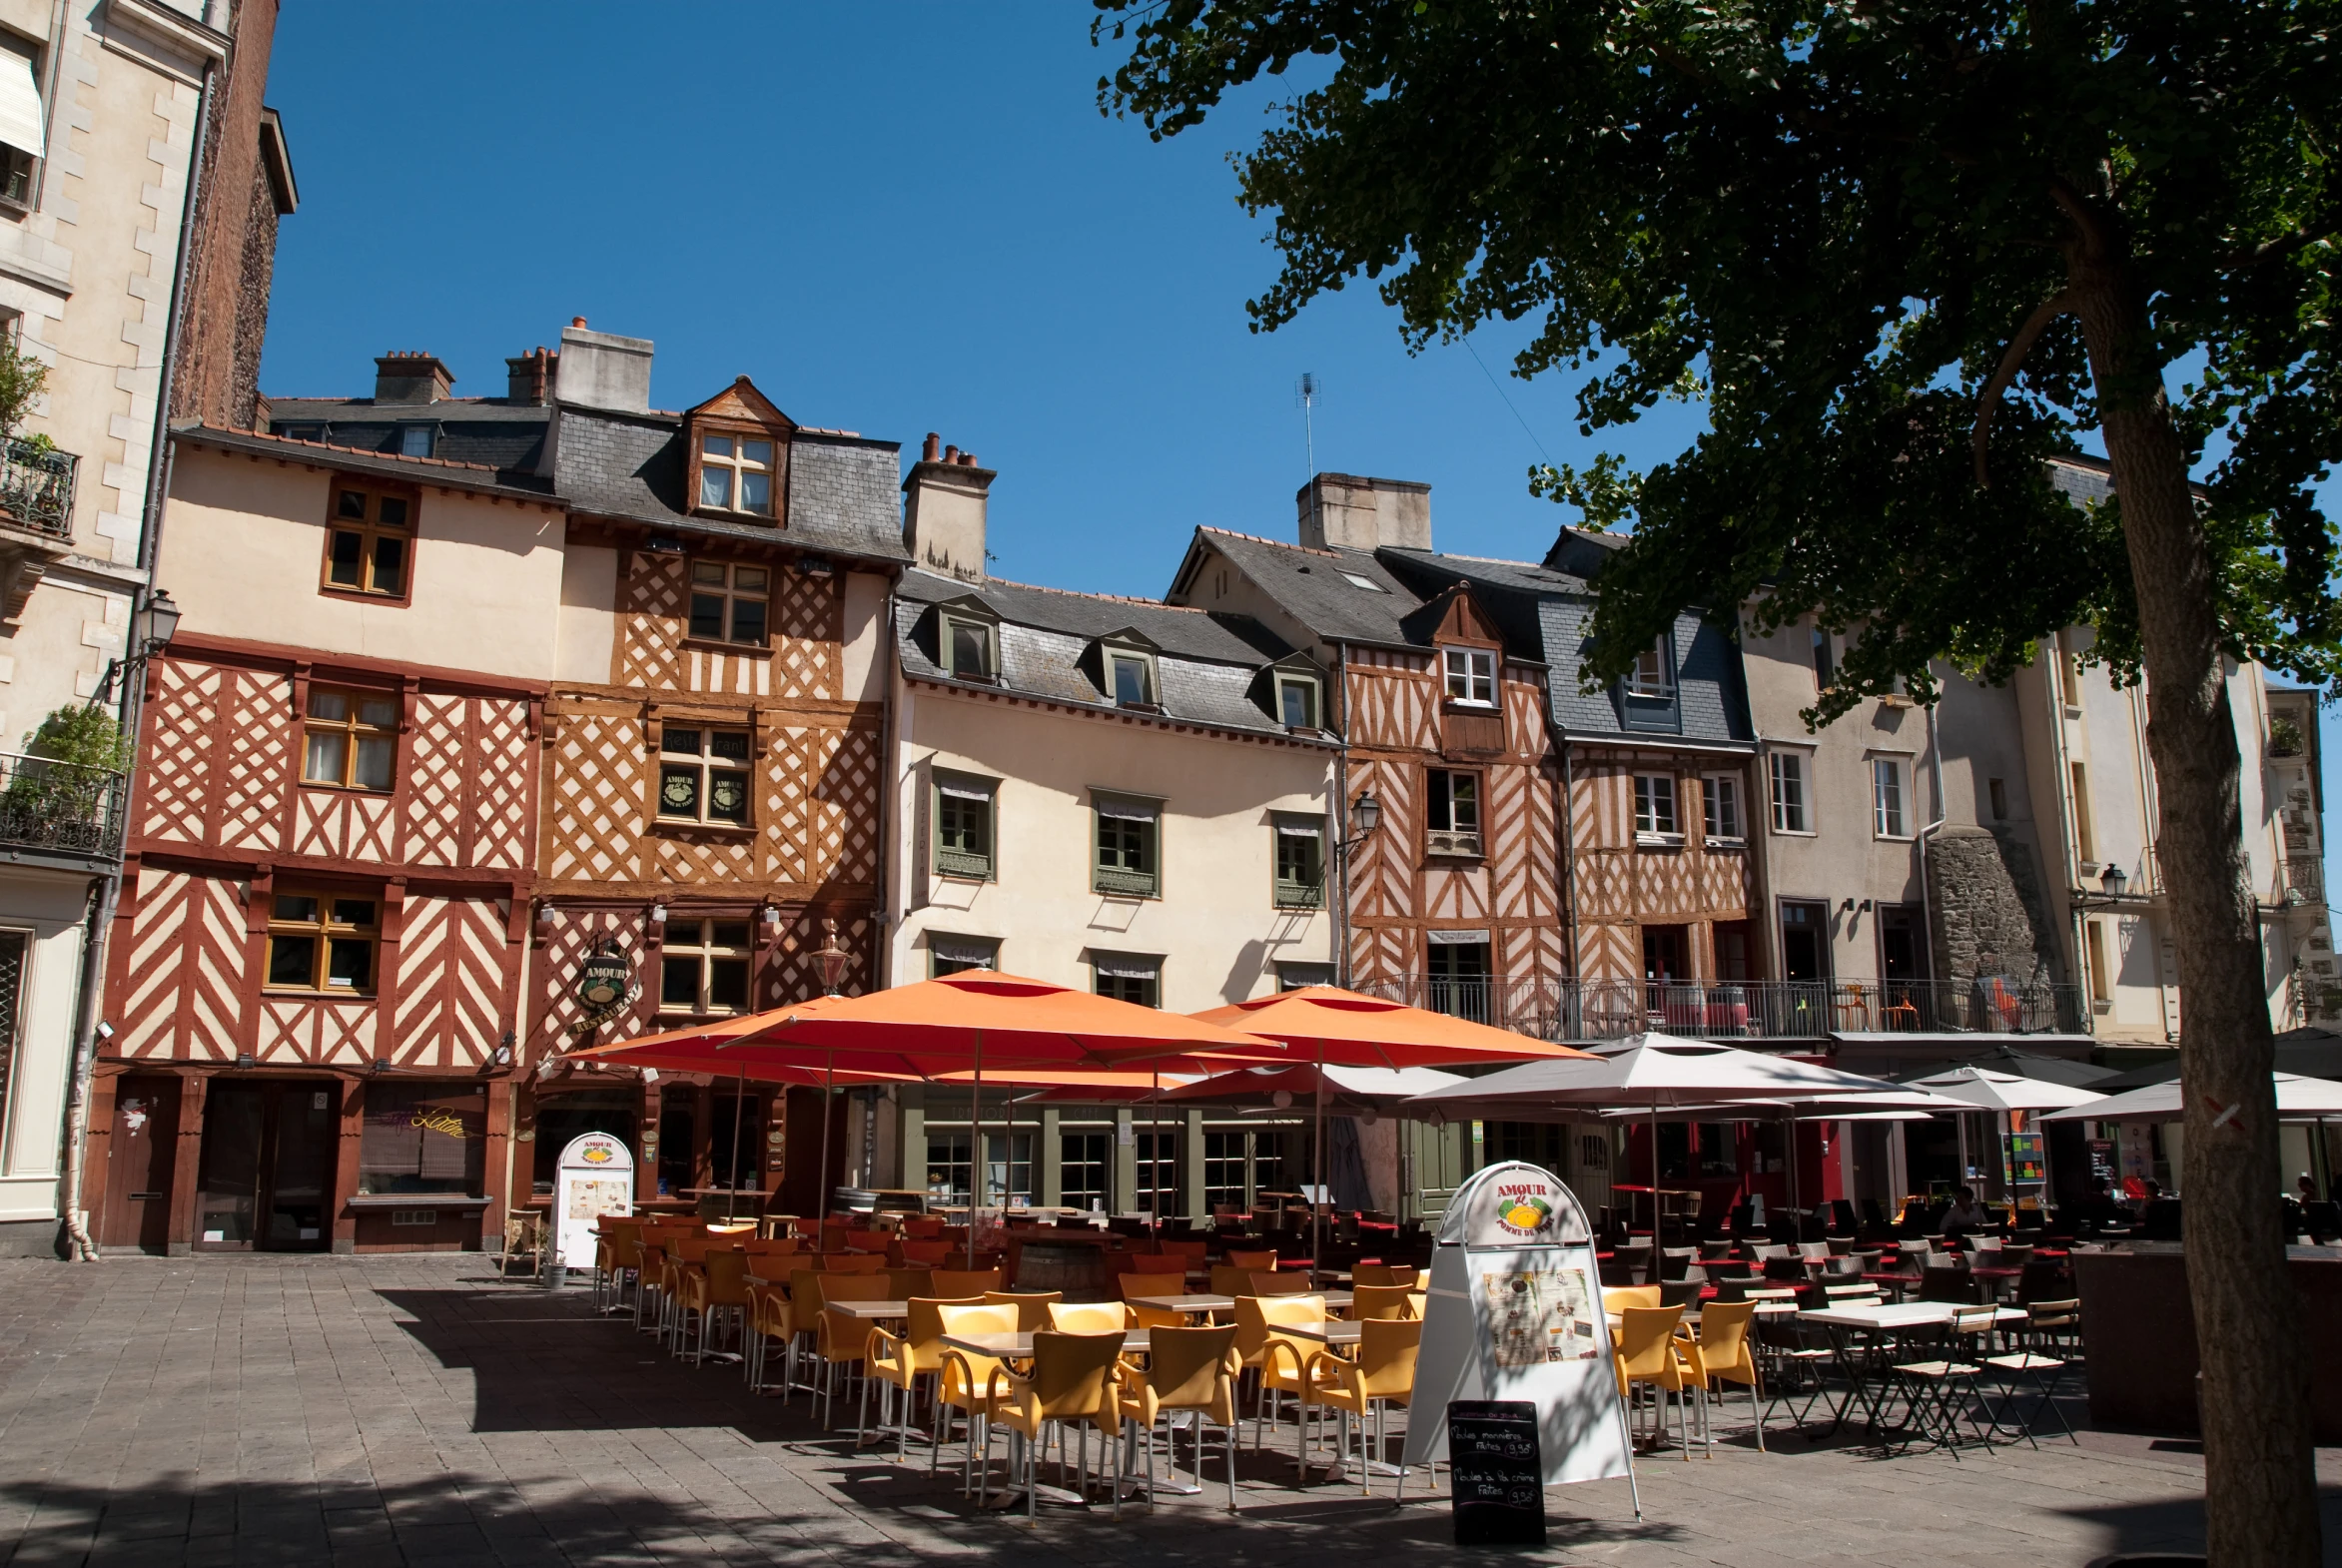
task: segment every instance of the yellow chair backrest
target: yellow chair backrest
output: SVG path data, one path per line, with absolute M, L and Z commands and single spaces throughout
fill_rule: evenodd
M 1126 1301 L 1143 1296 L 1177 1296 L 1187 1293 L 1183 1274 L 1173 1273 L 1124 1273 L 1119 1280 L 1121 1297 Z
M 745 1304 L 748 1298 L 747 1278 L 751 1270 L 751 1260 L 748 1254 L 736 1251 L 718 1250 L 710 1253 L 706 1260 L 709 1301 L 719 1304 Z
M 1210 1267 L 1208 1271 L 1209 1293 L 1222 1295 L 1237 1296 L 1253 1294 L 1250 1284 L 1252 1270 L 1223 1264 Z
M 1076 1303 L 1054 1301 L 1047 1304 L 1050 1329 L 1061 1333 L 1094 1334 L 1126 1331 L 1130 1326 L 1130 1308 L 1122 1302 Z
M 669 1254 L 687 1262 L 701 1262 L 718 1239 L 702 1230 L 697 1233 L 685 1233 L 674 1238 L 669 1247 Z
M 881 1275 L 831 1273 L 822 1276 L 822 1299 L 824 1307 L 833 1302 L 880 1301 L 894 1299 L 887 1280 Z
M 1045 1419 L 1071 1419 L 1097 1416 L 1106 1410 L 1111 1396 L 1111 1377 L 1126 1338 L 1122 1332 L 1096 1333 L 1060 1332 L 1044 1329 L 1035 1331 L 1033 1369 L 1028 1384 L 1032 1412 Z
M 1708 1377 L 1726 1376 L 1732 1380 L 1753 1384 L 1757 1375 L 1748 1331 L 1758 1304 L 1751 1300 L 1735 1303 L 1711 1302 L 1701 1313 L 1697 1346 L 1699 1368 Z
M 934 1271 L 924 1267 L 890 1268 L 884 1272 L 891 1297 L 903 1299 L 917 1296 L 934 1294 Z
M 742 1244 L 744 1249 L 749 1255 L 759 1257 L 788 1256 L 798 1253 L 800 1244 L 795 1237 L 747 1239 Z
M 1313 1287 L 1303 1271 L 1256 1271 L 1248 1274 L 1249 1293 L 1258 1296 L 1286 1296 L 1312 1293 Z
M 1276 1266 L 1278 1253 L 1273 1249 L 1255 1250 L 1230 1249 L 1224 1256 L 1225 1266 L 1249 1271 L 1258 1270 L 1273 1270 Z
M 987 1290 L 983 1298 L 987 1303 L 1013 1305 L 1018 1311 L 1017 1328 L 1021 1331 L 1037 1331 L 1049 1327 L 1049 1305 L 1062 1299 L 1062 1291 L 1021 1293 Z
M 840 1276 L 827 1275 L 809 1268 L 803 1268 L 790 1271 L 788 1282 L 790 1313 L 790 1333 L 795 1334 L 813 1331 L 817 1326 L 827 1284 Z
M 1260 1356 L 1275 1326 L 1316 1321 L 1325 1317 L 1322 1295 L 1284 1295 L 1265 1297 L 1247 1294 L 1234 1297 L 1236 1335 L 1234 1348 L 1245 1363 L 1250 1364 Z
M 1408 1315 L 1419 1320 L 1424 1319 L 1427 1303 L 1427 1291 L 1417 1290 L 1408 1294 Z
M 1417 1319 L 1368 1319 L 1362 1322 L 1358 1358 L 1364 1395 L 1371 1398 L 1404 1399 L 1412 1393 L 1423 1324 Z
M 882 1273 L 888 1267 L 884 1254 L 866 1253 L 824 1253 L 821 1258 L 823 1269 L 833 1273 Z
M 1648 1308 L 1629 1305 L 1621 1310 L 1622 1326 L 1615 1351 L 1619 1374 L 1622 1378 L 1672 1377 L 1676 1366 L 1673 1333 L 1683 1314 L 1680 1306 Z
M 954 1270 L 937 1269 L 931 1272 L 931 1288 L 938 1297 L 957 1299 L 982 1297 L 986 1292 L 998 1290 L 1002 1282 L 1000 1269 Z
M 940 1342 L 944 1329 L 944 1311 L 947 1307 L 982 1304 L 979 1299 L 971 1298 L 957 1301 L 924 1297 L 911 1297 L 906 1300 L 907 1318 L 903 1337 L 920 1359 L 921 1369 L 933 1370 L 935 1354 L 940 1353 Z
M 944 1345 L 938 1357 L 942 1368 L 937 1389 L 943 1400 L 965 1404 L 988 1393 L 994 1371 L 1001 1366 L 999 1358 Z M 1018 1327 L 1016 1308 L 1011 1304 L 978 1302 L 940 1304 L 937 1314 L 942 1335 L 1016 1332 Z
M 1413 1315 L 1410 1309 L 1411 1292 L 1402 1284 L 1361 1284 L 1354 1285 L 1351 1317 L 1360 1320 L 1395 1320 Z
M 1657 1285 L 1606 1287 L 1602 1293 L 1605 1312 L 1618 1312 L 1628 1308 L 1656 1308 L 1662 1305 L 1662 1289 Z
M 1353 1285 L 1357 1287 L 1370 1286 L 1394 1286 L 1411 1287 L 1417 1282 L 1418 1271 L 1414 1266 L 1376 1263 L 1360 1263 L 1353 1268 Z
M 1232 1347 L 1239 1327 L 1233 1323 L 1198 1327 L 1157 1328 L 1151 1331 L 1147 1380 L 1158 1408 L 1204 1409 L 1223 1425 L 1233 1420 L 1232 1380 L 1239 1364 Z

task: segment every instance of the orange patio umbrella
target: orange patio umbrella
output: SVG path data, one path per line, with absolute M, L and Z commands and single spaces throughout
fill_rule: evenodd
M 748 1076 L 767 1066 L 834 1066 L 842 1057 L 848 1069 L 933 1079 L 964 1072 L 970 1076 L 974 1124 L 981 1135 L 981 1090 L 988 1065 L 998 1080 L 1002 1070 L 1098 1070 L 1206 1056 L 1228 1062 L 1288 1061 L 1292 1053 L 1281 1044 L 1211 1023 L 1046 982 L 977 969 L 856 997 L 824 997 L 755 1015 L 594 1049 L 590 1054 L 604 1060 L 658 1067 L 692 1065 L 684 1070 Z M 827 1115 L 818 1180 L 826 1180 Z M 975 1225 L 971 1222 L 969 1251 L 972 1262 Z
M 1585 1057 L 1587 1053 L 1470 1021 L 1332 987 L 1311 986 L 1192 1014 L 1195 1020 L 1283 1042 L 1318 1069 L 1315 1103 L 1316 1200 L 1312 1200 L 1312 1278 L 1322 1249 L 1320 1212 L 1325 1191 L 1325 1068 L 1329 1066 L 1394 1069 L 1491 1065 L 1541 1059 Z

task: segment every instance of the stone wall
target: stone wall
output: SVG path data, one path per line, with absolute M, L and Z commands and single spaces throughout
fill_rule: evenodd
M 2049 929 L 2031 848 L 2020 840 L 1976 826 L 1949 826 L 1927 844 L 1933 927 L 1931 937 L 1936 976 L 1960 982 L 1981 974 L 2007 976 L 2019 981 L 2063 979 L 2057 948 Z

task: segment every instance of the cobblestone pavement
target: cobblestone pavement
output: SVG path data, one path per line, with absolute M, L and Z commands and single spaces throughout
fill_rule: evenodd
M 0 1260 L 0 1549 L 11 1563 L 594 1564 L 823 1562 L 881 1565 L 935 1557 L 1008 1564 L 1256 1565 L 1452 1560 L 1445 1502 L 1366 1502 L 1343 1486 L 1291 1487 L 1289 1462 L 1246 1454 L 1240 1521 L 1196 1498 L 1123 1517 L 1046 1511 L 1038 1528 L 975 1512 L 917 1461 L 904 1468 L 817 1430 L 805 1402 L 748 1397 L 733 1367 L 680 1365 L 622 1322 L 595 1317 L 584 1289 L 553 1293 L 496 1278 L 490 1259 L 445 1254 L 390 1257 L 111 1258 L 95 1266 Z M 1617 1482 L 1554 1489 L 1549 1563 L 1634 1565 L 1835 1563 L 2079 1565 L 2109 1551 L 2200 1546 L 2200 1463 L 2184 1444 L 2090 1431 L 2074 1446 L 1886 1458 L 1850 1447 L 1814 1446 L 1780 1431 L 1769 1455 L 1736 1440 L 1691 1463 L 1667 1454 L 1639 1466 L 1647 1518 L 1638 1524 Z M 2342 1453 L 2322 1452 L 2330 1562 L 2342 1562 Z

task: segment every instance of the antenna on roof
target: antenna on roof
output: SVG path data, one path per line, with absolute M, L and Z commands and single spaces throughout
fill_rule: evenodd
M 1304 481 L 1315 476 L 1313 449 L 1313 407 L 1322 391 L 1322 382 L 1312 373 L 1302 373 L 1295 386 L 1296 403 L 1304 412 L 1305 449 L 1307 465 Z

